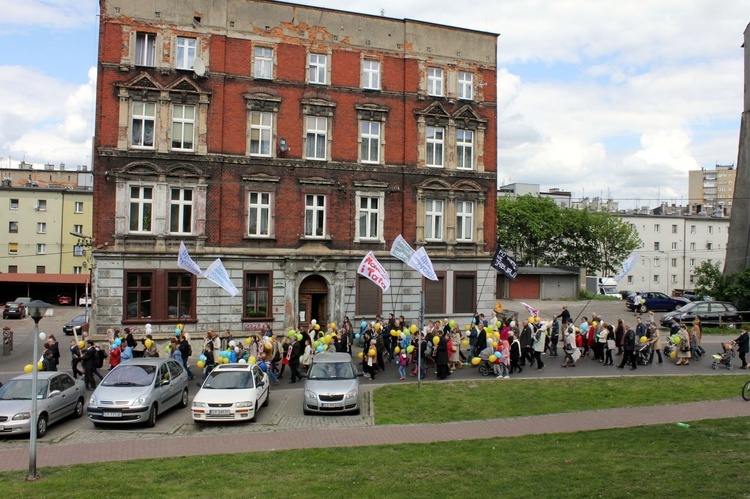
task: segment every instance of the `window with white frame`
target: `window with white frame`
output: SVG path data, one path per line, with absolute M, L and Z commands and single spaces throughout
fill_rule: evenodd
M 136 36 L 135 63 L 138 66 L 144 66 L 153 67 L 154 65 L 156 38 L 156 34 L 138 32 Z
M 464 100 L 473 100 L 473 73 L 460 71 L 458 74 L 458 98 Z
M 267 47 L 254 47 L 254 60 L 253 62 L 254 66 L 253 70 L 254 78 L 259 79 L 273 79 L 273 48 Z
M 129 213 L 129 230 L 133 232 L 150 233 L 152 230 L 153 210 L 153 187 L 147 186 L 130 186 Z
M 678 232 L 678 225 L 676 224 L 672 224 L 672 232 L 673 234 L 677 234 Z
M 427 91 L 428 95 L 432 96 L 441 97 L 444 95 L 444 74 L 443 69 L 439 68 L 430 67 L 428 70 L 427 87 Z
M 156 112 L 156 103 L 150 102 L 134 101 L 132 107 L 131 145 L 135 148 L 146 148 L 153 149 L 155 144 L 154 140 Z
M 19 229 L 19 222 L 17 221 L 10 221 L 9 224 L 9 233 L 18 233 Z
M 676 284 L 677 282 L 677 275 L 673 274 L 671 276 L 671 282 L 672 284 Z
M 445 128 L 429 126 L 426 129 L 426 165 L 432 167 L 444 167 L 444 142 Z
M 671 245 L 671 249 L 673 250 L 677 250 L 678 248 L 678 243 L 676 242 L 672 242 Z
M 368 59 L 364 59 L 362 63 L 362 73 L 363 83 L 362 85 L 364 89 L 375 90 L 380 90 L 380 61 Z
M 72 273 L 76 275 L 81 275 L 82 273 L 82 267 L 80 266 L 75 266 L 73 267 L 73 271 Z
M 194 147 L 195 115 L 195 106 L 191 105 L 174 104 L 172 107 L 172 137 L 171 142 L 172 146 L 172 150 L 193 151 Z
M 456 201 L 456 240 L 460 242 L 467 242 L 473 240 L 474 212 L 474 203 L 470 201 Z
M 179 188 L 170 188 L 170 233 L 177 234 L 191 234 L 193 231 L 193 189 Z
M 690 251 L 695 251 L 696 247 L 696 243 L 695 242 L 691 242 L 690 245 Z
M 84 248 L 83 247 L 78 245 L 74 245 L 73 250 L 73 255 L 77 257 L 80 257 L 85 256 Z
M 73 232 L 77 234 L 83 234 L 84 232 L 83 225 L 81 224 L 74 224 L 73 227 Z
M 658 284 L 660 280 L 660 276 L 658 274 L 654 274 L 656 275 L 653 275 L 653 282 L 654 284 Z
M 319 54 L 309 54 L 309 69 L 308 73 L 309 77 L 309 83 L 325 85 L 327 84 L 327 55 Z
M 443 241 L 444 200 L 428 199 L 425 202 L 425 240 L 430 241 Z
M 38 255 L 42 255 L 46 254 L 46 244 L 42 243 L 38 243 L 40 244 L 36 244 L 36 252 Z
M 457 158 L 457 168 L 460 169 L 471 170 L 473 167 L 473 150 L 474 132 L 469 130 L 456 129 L 456 136 Z
M 273 113 L 269 112 L 252 111 L 250 119 L 250 156 L 259 156 L 270 157 L 272 154 L 271 147 L 273 123 Z
M 689 261 L 689 264 L 691 268 L 694 267 L 696 262 L 695 258 L 691 258 Z
M 627 278 L 627 282 L 628 284 L 632 284 L 633 282 L 633 277 L 632 275 L 628 275 Z
M 304 236 L 310 238 L 324 238 L 326 234 L 326 196 L 318 194 L 309 194 L 305 196 L 305 221 Z
M 654 267 L 659 267 L 660 265 L 660 261 L 659 257 L 655 257 L 653 260 Z
M 38 222 L 37 225 L 37 233 L 40 234 L 45 234 L 47 231 L 47 226 L 46 222 Z
M 660 231 L 660 225 L 658 224 L 654 224 L 654 231 L 655 233 L 659 233 Z
M 11 254 L 17 254 L 18 252 L 18 248 L 19 244 L 16 242 L 9 242 L 8 245 L 8 253 Z
M 323 160 L 327 159 L 327 144 L 328 120 L 326 117 L 312 116 L 306 116 L 306 150 L 305 155 L 306 159 L 317 160 Z
M 708 250 L 712 250 L 713 248 L 713 244 L 711 242 L 707 242 L 709 243 L 706 243 L 706 249 Z
M 380 163 L 380 139 L 381 123 L 374 121 L 361 121 L 360 124 L 360 155 L 362 163 Z
M 83 213 L 83 208 L 84 206 L 83 202 L 75 202 L 74 208 L 74 212 L 78 214 Z
M 658 242 L 654 242 L 654 249 L 655 251 L 659 251 L 660 249 L 660 243 Z
M 696 225 L 691 225 L 690 228 L 690 232 L 691 234 L 695 234 L 696 232 Z
M 41 211 L 46 211 L 47 209 L 47 201 L 43 199 L 38 199 L 36 205 L 36 210 Z
M 709 225 L 707 229 L 708 230 L 708 234 L 713 234 L 713 226 Z
M 677 267 L 678 264 L 677 259 L 678 258 L 673 258 L 671 259 L 672 267 Z
M 689 278 L 689 282 L 690 284 L 694 284 L 695 282 L 695 277 L 694 275 L 690 275 Z
M 19 199 L 13 198 L 11 198 L 10 201 L 9 209 L 12 210 L 18 210 L 19 208 Z
M 248 192 L 248 236 L 253 237 L 270 237 L 271 210 L 271 194 L 267 192 Z
M 177 37 L 176 56 L 176 68 L 178 69 L 189 70 L 193 68 L 193 65 L 196 54 L 196 38 Z
M 382 204 L 384 198 L 381 196 L 371 196 L 363 195 L 358 197 L 358 230 L 357 232 L 359 240 L 380 240 Z

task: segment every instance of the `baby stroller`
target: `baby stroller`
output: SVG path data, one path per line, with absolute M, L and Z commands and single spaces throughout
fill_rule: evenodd
M 482 359 L 478 366 L 478 372 L 483 376 L 487 376 L 494 375 L 493 364 L 486 359 Z
M 723 354 L 716 354 L 712 355 L 714 360 L 711 366 L 713 370 L 718 370 L 720 366 L 725 366 L 729 370 L 733 370 L 732 359 L 735 355 L 732 343 L 722 343 Z
M 637 364 L 645 366 L 649 364 L 649 360 L 651 353 L 651 342 L 644 342 L 646 343 L 639 344 L 635 352 L 636 360 Z

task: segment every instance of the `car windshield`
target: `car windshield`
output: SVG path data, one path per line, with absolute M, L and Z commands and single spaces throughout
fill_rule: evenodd
M 86 316 L 84 315 L 79 315 L 70 321 L 70 323 L 85 323 L 86 321 Z
M 124 365 L 119 366 L 108 374 L 102 382 L 102 386 L 147 386 L 153 383 L 156 367 L 151 365 L 136 365 L 132 364 Z
M 31 400 L 31 392 L 32 380 L 28 379 L 29 380 L 10 380 L 0 388 L 0 400 Z M 47 381 L 39 380 L 37 390 L 37 399 L 43 399 L 46 397 L 47 389 Z
M 202 387 L 204 389 L 222 389 L 226 390 L 254 388 L 252 372 L 248 371 L 213 371 L 205 382 Z
M 677 311 L 682 312 L 688 312 L 694 308 L 695 304 L 693 303 L 687 303 L 689 304 L 685 304 L 678 308 L 677 307 Z
M 309 379 L 323 380 L 326 379 L 354 379 L 356 376 L 354 371 L 350 362 L 329 363 L 324 363 L 312 364 L 308 378 Z

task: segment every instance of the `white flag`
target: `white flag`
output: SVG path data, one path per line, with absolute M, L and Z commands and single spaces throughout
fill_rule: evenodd
M 357 273 L 364 276 L 380 287 L 384 292 L 387 291 L 390 286 L 390 279 L 387 272 L 374 255 L 371 250 L 363 259 L 358 268 Z
M 390 252 L 391 255 L 400 260 L 404 263 L 409 264 L 409 260 L 415 253 L 415 252 L 400 234 L 399 234 L 393 242 Z
M 223 265 L 220 259 L 216 259 L 207 269 L 204 274 L 206 278 L 225 289 L 232 297 L 236 296 L 239 292 L 230 279 L 227 271 Z
M 525 307 L 528 312 L 534 317 L 538 317 L 539 311 L 531 306 L 524 302 L 520 302 L 521 305 Z
M 420 272 L 424 277 L 433 281 L 437 281 L 438 279 L 435 273 L 434 268 L 428 255 L 424 247 L 420 247 L 411 257 L 407 263 L 411 267 Z
M 633 253 L 624 261 L 623 261 L 621 265 L 623 269 L 621 273 L 614 278 L 617 283 L 630 272 L 635 265 L 638 257 L 638 253 Z
M 200 267 L 190 256 L 183 242 L 181 241 L 180 247 L 178 255 L 178 266 L 183 269 L 195 275 L 200 276 L 202 272 Z

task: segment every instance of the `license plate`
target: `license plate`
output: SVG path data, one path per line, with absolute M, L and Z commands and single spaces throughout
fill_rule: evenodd
M 229 415 L 231 411 L 227 410 L 210 410 L 209 413 L 211 415 Z
M 122 413 L 118 411 L 104 411 L 103 413 L 103 417 L 114 418 L 120 418 L 122 417 Z
M 325 408 L 339 408 L 343 407 L 343 403 L 337 402 L 339 403 L 321 403 L 321 406 Z
M 4 426 L 0 425 L 0 431 L 4 431 Z

